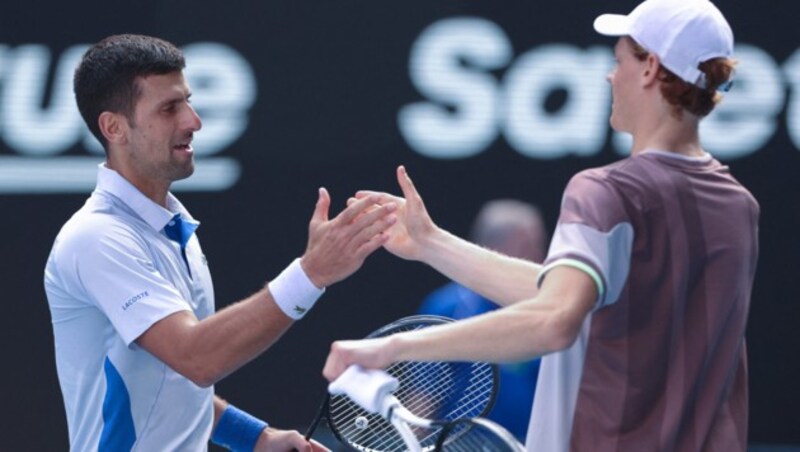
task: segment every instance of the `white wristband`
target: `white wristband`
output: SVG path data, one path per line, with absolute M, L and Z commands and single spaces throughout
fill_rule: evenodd
M 311 309 L 319 297 L 324 293 L 325 289 L 320 289 L 316 287 L 303 270 L 300 262 L 300 258 L 297 258 L 274 279 L 267 284 L 268 289 L 276 303 L 285 314 L 292 319 L 299 320 Z

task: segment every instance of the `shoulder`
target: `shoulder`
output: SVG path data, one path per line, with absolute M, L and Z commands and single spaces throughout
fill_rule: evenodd
M 607 231 L 620 223 L 628 221 L 628 210 L 627 206 L 637 189 L 632 189 L 631 185 L 638 185 L 629 181 L 627 174 L 631 173 L 629 158 L 619 162 L 602 167 L 583 170 L 572 177 L 566 187 L 562 200 L 559 223 L 574 223 L 585 224 L 601 231 Z
M 67 221 L 57 236 L 53 251 L 56 256 L 78 259 L 92 257 L 107 253 L 112 250 L 126 250 L 141 249 L 146 247 L 146 241 L 142 235 L 141 228 L 134 219 L 113 209 L 106 205 L 95 203 L 91 200 Z
M 657 206 L 663 194 L 664 185 L 675 185 L 674 176 L 669 176 L 675 171 L 669 171 L 659 160 L 646 156 L 628 157 L 606 166 L 581 171 L 571 178 L 565 190 L 562 202 L 562 211 L 571 212 L 596 213 L 595 217 L 608 217 L 618 221 L 629 216 L 634 211 L 647 211 Z
M 647 159 L 630 157 L 604 166 L 587 169 L 579 172 L 572 177 L 567 185 L 567 189 L 589 193 L 599 191 L 623 191 L 627 189 L 644 187 L 646 183 L 645 175 L 649 172 L 647 168 L 653 164 Z

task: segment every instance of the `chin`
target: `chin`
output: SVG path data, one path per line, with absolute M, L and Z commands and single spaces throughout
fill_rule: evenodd
M 621 122 L 617 116 L 612 114 L 609 121 L 610 126 L 613 130 L 617 132 L 630 133 L 630 131 L 625 127 L 621 124 Z
M 187 166 L 185 166 L 180 168 L 176 168 L 172 178 L 173 182 L 189 178 L 194 172 L 195 168 L 193 162 Z

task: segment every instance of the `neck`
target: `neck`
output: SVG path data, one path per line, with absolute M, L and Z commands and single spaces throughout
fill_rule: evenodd
M 643 115 L 636 128 L 633 132 L 633 143 L 631 154 L 636 155 L 647 149 L 655 149 L 690 156 L 702 156 L 704 152 L 699 141 L 699 118 L 686 112 L 679 119 L 672 115 L 669 109 L 665 107 L 653 112 L 649 115 Z
M 162 183 L 150 179 L 139 177 L 137 172 L 133 171 L 130 167 L 121 164 L 109 156 L 106 162 L 107 167 L 114 170 L 130 183 L 149 199 L 162 207 L 167 208 L 167 196 L 170 186 L 170 182 Z

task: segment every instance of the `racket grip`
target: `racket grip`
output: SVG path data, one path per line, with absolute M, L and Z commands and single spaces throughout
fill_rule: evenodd
M 327 387 L 329 392 L 334 395 L 345 394 L 367 411 L 371 413 L 381 413 L 386 398 L 399 387 L 399 381 L 383 370 L 371 369 L 364 369 L 356 365 L 352 365 Z

